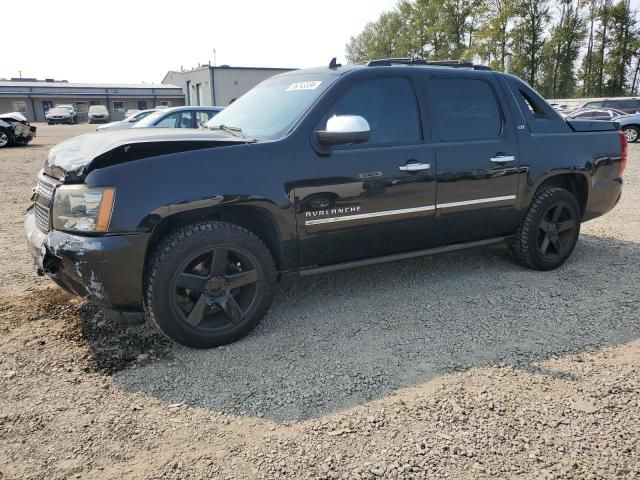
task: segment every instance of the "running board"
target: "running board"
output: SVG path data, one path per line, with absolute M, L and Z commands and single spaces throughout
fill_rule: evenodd
M 313 267 L 299 271 L 298 274 L 302 276 L 310 276 L 328 273 L 342 270 L 363 267 L 420 257 L 440 254 L 479 247 L 484 247 L 504 243 L 512 239 L 512 236 L 499 237 L 471 242 L 451 245 L 429 249 L 379 257 L 318 267 Z

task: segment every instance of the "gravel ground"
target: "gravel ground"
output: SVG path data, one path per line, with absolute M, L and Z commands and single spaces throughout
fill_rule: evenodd
M 34 280 L 22 238 L 22 212 L 47 147 L 65 135 L 79 133 L 88 126 L 41 126 L 35 145 L 0 152 L 0 162 L 6 164 L 0 211 L 0 366 L 0 478 L 347 478 L 639 478 L 640 472 L 640 316 L 638 312 L 640 276 L 640 147 L 632 146 L 623 199 L 615 211 L 586 225 L 573 258 L 560 270 L 545 273 L 528 271 L 513 264 L 501 248 L 470 251 L 345 272 L 281 285 L 270 313 L 253 335 L 233 345 L 210 351 L 193 351 L 169 343 L 151 325 L 125 326 L 109 324 L 95 309 L 53 287 L 47 280 Z

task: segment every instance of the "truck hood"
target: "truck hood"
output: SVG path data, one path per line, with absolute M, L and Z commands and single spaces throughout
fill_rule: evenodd
M 167 153 L 176 153 L 176 147 L 180 146 L 186 151 L 195 149 L 248 143 L 254 140 L 239 137 L 220 131 L 196 130 L 189 129 L 139 128 L 140 129 L 110 130 L 80 135 L 67 140 L 57 145 L 50 150 L 44 168 L 46 173 L 57 178 L 80 178 L 87 174 L 96 159 L 115 150 L 124 149 L 122 153 L 128 153 L 131 146 L 156 144 L 160 147 L 168 143 L 172 144 L 172 148 L 167 148 Z M 161 149 L 156 155 L 162 155 Z M 127 162 L 136 158 L 127 158 Z M 147 154 L 139 158 L 144 158 Z

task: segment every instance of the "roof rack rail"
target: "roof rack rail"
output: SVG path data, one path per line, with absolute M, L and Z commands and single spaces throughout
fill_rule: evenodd
M 412 57 L 408 58 L 391 58 L 371 60 L 367 64 L 367 66 L 382 66 L 405 65 L 415 65 L 438 66 L 457 68 L 471 68 L 477 70 L 492 70 L 490 67 L 482 65 L 477 65 L 466 60 L 450 60 L 428 61 L 419 57 Z

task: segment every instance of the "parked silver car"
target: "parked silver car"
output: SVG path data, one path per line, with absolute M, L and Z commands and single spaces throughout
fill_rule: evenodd
M 625 112 L 617 109 L 609 108 L 594 109 L 590 108 L 585 108 L 576 110 L 566 115 L 567 119 L 596 120 L 604 120 L 609 121 L 617 117 L 622 115 L 626 115 Z
M 49 125 L 55 124 L 59 124 L 63 123 L 72 124 L 76 123 L 76 117 L 75 113 L 71 111 L 68 107 L 64 106 L 58 106 L 49 109 L 46 113 L 46 120 Z
M 156 109 L 149 109 L 145 110 L 139 111 L 128 117 L 123 120 L 109 123 L 104 125 L 99 126 L 95 129 L 98 131 L 110 130 L 131 128 L 133 126 L 139 121 L 154 113 L 160 111 Z
M 133 128 L 199 128 L 207 123 L 212 118 L 224 108 L 215 106 L 184 106 L 169 108 L 156 112 L 137 122 L 133 126 Z
M 110 121 L 110 115 L 108 109 L 103 105 L 91 105 L 88 110 L 88 123 L 105 123 Z
M 621 129 L 625 135 L 629 143 L 637 143 L 640 139 L 640 113 L 636 113 L 618 117 L 613 120 L 619 124 Z

